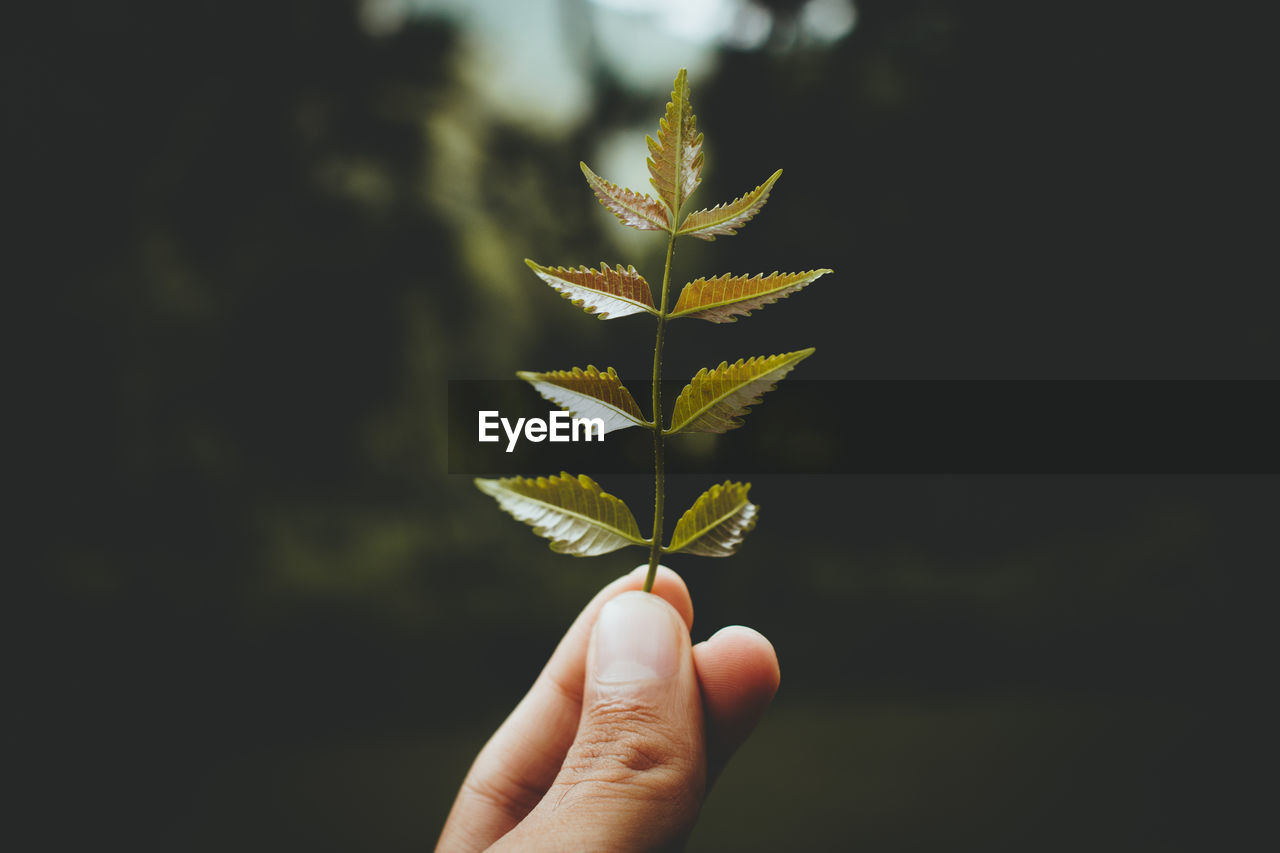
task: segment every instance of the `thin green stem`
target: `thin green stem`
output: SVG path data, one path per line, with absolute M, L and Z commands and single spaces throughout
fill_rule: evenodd
M 670 274 L 676 237 L 674 227 L 670 235 L 666 255 L 659 306 L 654 354 L 652 382 L 652 408 L 654 447 L 655 497 L 654 522 L 648 570 L 643 588 L 645 592 L 650 592 L 654 583 L 661 550 L 665 496 L 663 419 L 661 390 L 662 372 L 662 363 Z

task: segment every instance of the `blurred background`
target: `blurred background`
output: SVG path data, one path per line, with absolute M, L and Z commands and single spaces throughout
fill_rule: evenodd
M 646 377 L 653 329 L 637 317 L 604 324 L 569 307 L 522 264 L 632 263 L 656 281 L 664 240 L 617 226 L 582 182 L 580 159 L 610 180 L 646 190 L 644 133 L 653 133 L 678 67 L 687 66 L 707 161 L 698 206 L 730 200 L 784 168 L 768 206 L 738 237 L 678 247 L 674 277 L 831 267 L 836 273 L 737 325 L 672 327 L 666 364 L 673 377 L 725 359 L 817 346 L 804 379 L 1232 379 L 1276 376 L 1276 316 L 1262 297 L 1276 279 L 1250 255 L 1275 224 L 1248 214 L 1266 187 L 1250 170 L 1268 105 L 1250 86 L 1263 73 L 1244 21 L 1205 20 L 1179 8 L 914 0 L 403 0 L 41 4 L 5 14 L 6 196 L 17 217 L 6 264 L 17 393 L 12 487 L 23 504 L 10 522 L 25 558 L 11 567 L 9 742 L 24 793 L 18 808 L 54 850 L 74 838 L 170 849 L 420 849 L 432 845 L 471 758 L 531 682 L 565 627 L 598 587 L 642 561 L 639 550 L 583 561 L 558 556 L 446 466 L 445 383 L 596 363 Z M 1273 802 L 1252 779 L 1273 748 L 1261 700 L 1273 669 L 1264 581 L 1276 567 L 1276 476 L 1106 476 L 766 476 L 753 481 L 763 523 L 733 560 L 675 559 L 697 606 L 696 642 L 726 623 L 752 624 L 776 644 L 785 675 L 775 706 L 712 793 L 690 850 L 1220 850 Z M 648 522 L 648 477 L 601 478 Z M 682 507 L 708 482 L 675 477 L 670 504 Z M 830 405 L 857 442 L 858 400 Z M 1188 452 L 1204 412 L 1187 412 Z M 937 412 L 938 431 L 964 412 Z

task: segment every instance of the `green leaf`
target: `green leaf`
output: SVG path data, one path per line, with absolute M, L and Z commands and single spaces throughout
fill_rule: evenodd
M 559 476 L 531 478 L 476 479 L 475 483 L 480 490 L 493 497 L 503 509 L 517 519 L 533 526 L 535 534 L 551 540 L 552 550 L 576 556 L 593 556 L 608 553 L 631 544 L 646 545 L 650 542 L 642 537 L 634 517 L 623 501 L 603 491 L 598 484 L 585 475 L 573 476 L 563 471 Z
M 738 316 L 747 316 L 754 310 L 795 293 L 831 270 L 820 269 L 805 272 L 781 274 L 776 271 L 768 276 L 736 276 L 727 274 L 709 279 L 700 278 L 685 285 L 669 319 L 688 317 L 701 319 L 716 323 L 736 322 Z
M 649 284 L 631 265 L 625 270 L 619 265 L 612 270 L 602 263 L 599 271 L 585 266 L 574 269 L 544 267 L 526 258 L 525 263 L 543 280 L 562 295 L 591 314 L 599 312 L 600 319 L 612 319 L 644 311 L 656 314 Z
M 782 174 L 782 170 L 778 170 L 763 184 L 734 201 L 691 213 L 686 217 L 676 234 L 695 236 L 703 240 L 712 241 L 718 236 L 727 236 L 735 234 L 737 229 L 753 218 L 765 204 L 773 185 Z
M 584 162 L 579 162 L 583 173 L 601 204 L 612 213 L 624 224 L 640 230 L 651 230 L 670 231 L 670 214 L 662 202 L 627 188 L 620 187 L 605 180 L 594 173 Z
M 685 201 L 700 184 L 703 161 L 702 145 L 704 137 L 696 131 L 696 118 L 692 111 L 686 70 L 681 68 L 674 82 L 673 91 L 664 116 L 660 121 L 657 141 L 646 135 L 650 156 L 647 161 L 653 185 L 673 216 L 677 214 Z
M 721 485 L 714 485 L 697 499 L 692 507 L 683 514 L 673 532 L 669 546 L 663 550 L 667 553 L 684 552 L 696 555 L 715 557 L 727 557 L 734 553 L 746 534 L 755 526 L 759 509 L 746 498 L 751 485 L 727 481 Z
M 722 433 L 742 425 L 741 418 L 749 412 L 750 407 L 759 403 L 763 394 L 769 391 L 802 360 L 814 352 L 813 347 L 800 351 L 738 361 L 732 365 L 723 362 L 713 371 L 702 368 L 683 389 L 673 406 L 671 426 L 665 433 L 692 432 Z
M 602 374 L 592 364 L 585 371 L 576 367 L 569 371 L 557 371 L 541 373 L 519 371 L 518 376 L 527 381 L 545 398 L 555 403 L 575 417 L 603 419 L 605 433 L 633 426 L 649 426 L 633 396 L 625 387 L 612 367 Z

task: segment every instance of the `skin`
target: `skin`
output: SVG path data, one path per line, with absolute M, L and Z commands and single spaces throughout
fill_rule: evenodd
M 754 728 L 777 689 L 781 673 L 770 641 L 751 629 L 734 625 L 693 646 L 688 638 L 694 611 L 685 583 L 671 570 L 660 566 L 651 595 L 640 592 L 648 566 L 643 566 L 603 588 L 578 616 L 525 697 L 481 750 L 462 784 L 439 841 L 437 851 L 604 849 L 622 851 L 678 848 L 693 827 L 710 783 Z

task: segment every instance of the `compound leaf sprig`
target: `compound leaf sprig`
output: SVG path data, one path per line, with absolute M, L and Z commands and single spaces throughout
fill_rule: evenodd
M 612 367 L 517 373 L 545 398 L 576 417 L 599 418 L 605 432 L 632 427 L 648 428 L 653 435 L 655 485 L 652 536 L 644 537 L 629 507 L 585 475 L 524 478 L 476 479 L 476 485 L 515 518 L 529 524 L 559 552 L 580 556 L 602 555 L 632 544 L 650 549 L 645 591 L 651 590 L 660 556 L 675 553 L 720 557 L 733 554 L 756 523 L 760 509 L 748 499 L 750 484 L 728 481 L 705 490 L 677 522 L 666 547 L 662 545 L 665 498 L 664 442 L 667 435 L 694 432 L 721 433 L 739 427 L 752 408 L 814 349 L 742 359 L 699 370 L 678 395 L 666 420 L 661 390 L 666 323 L 687 317 L 725 324 L 791 295 L 832 271 L 824 268 L 801 272 L 700 277 L 684 285 L 674 307 L 668 310 L 673 255 L 679 236 L 708 240 L 733 235 L 761 211 L 782 173 L 780 169 L 755 188 L 732 201 L 679 216 L 686 203 L 702 182 L 703 135 L 698 132 L 685 69 L 680 69 L 656 136 L 646 136 L 652 196 L 607 181 L 581 162 L 582 172 L 599 202 L 624 225 L 643 231 L 666 232 L 667 246 L 660 290 L 656 302 L 651 285 L 633 266 L 550 267 L 525 259 L 535 275 L 583 310 L 604 320 L 645 313 L 656 318 L 650 417 L 646 416 Z

